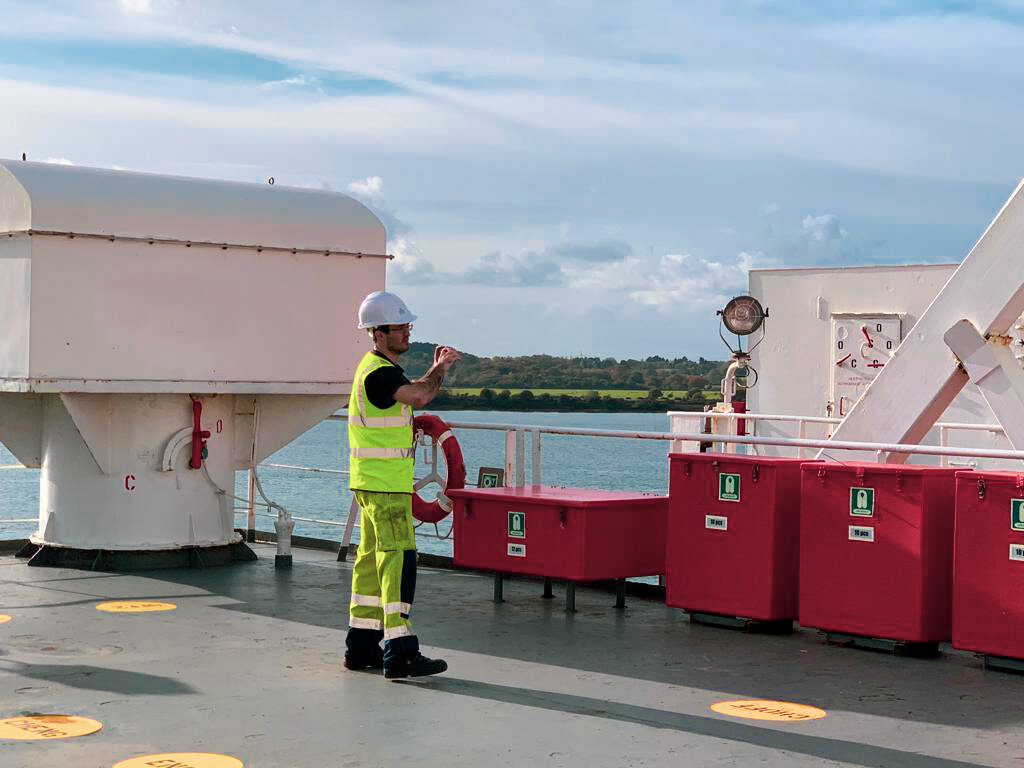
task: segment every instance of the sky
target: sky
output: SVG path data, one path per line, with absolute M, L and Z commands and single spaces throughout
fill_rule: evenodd
M 625 358 L 726 357 L 714 311 L 746 289 L 749 268 L 960 261 L 1024 175 L 1024 0 L 785 2 L 781 0 L 632 2 L 418 2 L 107 0 L 0 2 L 0 156 L 162 173 L 320 188 L 355 196 L 374 210 L 389 230 L 388 284 L 418 315 L 413 339 L 448 344 L 478 355 L 552 354 Z

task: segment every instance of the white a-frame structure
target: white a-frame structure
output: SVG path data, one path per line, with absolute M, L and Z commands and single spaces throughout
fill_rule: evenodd
M 1022 182 L 966 257 L 832 436 L 834 440 L 919 444 L 968 380 L 976 384 L 1015 449 L 1024 450 L 1024 372 L 1010 350 L 1008 332 L 1016 319 L 1024 313 L 1024 186 Z M 886 461 L 899 462 L 906 460 L 906 454 L 888 454 Z

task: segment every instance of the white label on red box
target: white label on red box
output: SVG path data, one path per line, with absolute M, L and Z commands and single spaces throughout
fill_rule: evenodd
M 1024 545 L 1016 544 L 1010 544 L 1010 549 L 1009 560 L 1024 561 Z
M 848 531 L 848 538 L 852 541 L 859 541 L 874 542 L 874 527 L 858 526 L 849 526 Z
M 509 543 L 507 546 L 507 555 L 515 557 L 526 557 L 526 545 L 518 543 Z
M 705 525 L 707 529 L 718 530 L 722 530 L 724 531 L 728 529 L 728 517 L 707 515 L 705 518 Z

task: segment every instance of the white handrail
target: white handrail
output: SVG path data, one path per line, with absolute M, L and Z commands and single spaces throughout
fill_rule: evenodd
M 841 423 L 844 419 L 835 417 L 801 416 L 772 414 L 705 411 L 668 411 L 667 416 L 686 416 L 730 420 L 769 421 L 787 421 L 807 423 L 818 423 L 836 425 Z M 943 428 L 954 430 L 980 431 L 1002 433 L 1006 431 L 1000 424 L 980 424 L 949 422 L 937 422 L 934 426 L 938 428 Z
M 607 430 L 522 424 L 447 421 L 451 428 L 505 431 L 517 431 L 576 436 L 734 444 L 782 446 L 893 453 L 1004 459 L 1024 461 L 1024 451 L 975 448 L 962 448 L 917 444 L 882 443 L 777 437 L 763 437 L 705 433 L 683 433 Z M 756 417 L 762 414 L 718 414 L 710 412 L 669 412 L 675 414 L 713 417 L 722 416 L 735 419 Z M 991 431 L 1002 430 L 998 425 L 967 425 L 951 423 L 940 426 Z M 775 419 L 829 421 L 824 417 L 811 417 L 767 415 Z M 327 420 L 347 421 L 347 415 L 333 414 Z
M 295 465 L 290 465 L 271 463 L 261 463 L 260 466 L 283 469 L 299 470 L 318 473 L 345 475 L 351 474 L 348 470 L 331 469 L 315 467 L 307 467 Z
M 1024 451 L 972 448 L 954 448 L 930 445 L 805 439 L 781 437 L 763 437 L 720 434 L 601 430 L 565 427 L 518 424 L 503 424 L 449 421 L 449 427 L 464 429 L 483 429 L 507 431 L 533 431 L 544 434 L 651 440 L 802 447 L 844 450 L 944 456 L 963 456 L 1017 460 L 1024 461 Z

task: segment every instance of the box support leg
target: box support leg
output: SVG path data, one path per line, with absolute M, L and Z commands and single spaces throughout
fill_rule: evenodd
M 566 588 L 566 604 L 565 611 L 568 613 L 576 613 L 575 600 L 575 582 L 569 581 Z
M 493 601 L 496 603 L 504 602 L 503 597 L 503 575 L 500 573 L 495 573 L 494 578 L 494 584 Z
M 554 597 L 552 589 L 552 579 L 548 577 L 545 577 L 544 582 L 544 590 L 541 598 L 550 599 Z
M 626 578 L 621 578 L 616 580 L 616 596 L 615 609 L 625 609 L 625 598 Z

